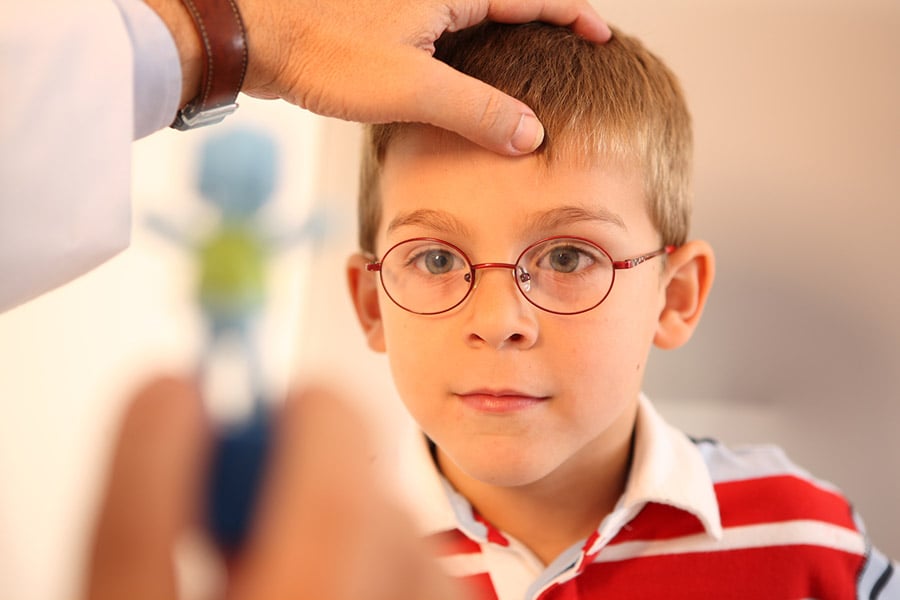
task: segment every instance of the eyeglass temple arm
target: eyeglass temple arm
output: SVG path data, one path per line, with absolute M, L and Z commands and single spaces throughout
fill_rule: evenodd
M 633 268 L 653 258 L 664 254 L 668 255 L 676 249 L 676 246 L 672 245 L 668 245 L 653 252 L 633 258 L 621 261 L 613 261 L 613 269 L 628 269 Z

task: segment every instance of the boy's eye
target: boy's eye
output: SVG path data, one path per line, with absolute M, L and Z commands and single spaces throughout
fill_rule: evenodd
M 445 274 L 459 267 L 461 260 L 451 251 L 444 249 L 431 249 L 417 254 L 413 258 L 409 263 L 414 265 L 419 269 L 435 275 Z
M 538 265 L 542 268 L 548 268 L 560 273 L 570 273 L 587 268 L 594 263 L 592 255 L 573 245 L 566 245 L 550 248 Z

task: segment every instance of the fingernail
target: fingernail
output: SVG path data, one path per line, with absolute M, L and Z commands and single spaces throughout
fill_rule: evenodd
M 512 137 L 511 142 L 512 147 L 517 151 L 524 154 L 534 151 L 542 142 L 544 138 L 544 130 L 542 125 L 534 115 L 528 114 L 523 114 L 520 119 L 518 126 Z
M 613 38 L 614 34 L 609 25 L 604 22 L 601 30 L 604 41 L 607 42 Z

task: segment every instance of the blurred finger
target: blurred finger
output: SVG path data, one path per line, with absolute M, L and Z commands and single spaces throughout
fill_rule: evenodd
M 148 383 L 137 394 L 128 407 L 121 426 L 95 532 L 88 574 L 86 597 L 91 600 L 148 599 L 175 599 L 177 585 L 173 563 L 173 551 L 178 538 L 196 519 L 210 444 L 210 432 L 197 389 L 189 381 L 172 378 L 161 378 Z
M 321 563 L 339 558 L 335 542 L 343 537 L 350 520 L 335 515 L 353 515 L 358 509 L 347 507 L 353 500 L 354 479 L 364 486 L 365 462 L 363 427 L 347 407 L 338 399 L 323 391 L 307 390 L 288 399 L 278 416 L 265 484 L 258 506 L 257 517 L 240 562 L 234 566 L 230 599 L 290 597 L 290 590 L 306 590 L 310 597 L 329 598 L 330 591 L 319 570 Z
M 228 599 L 233 600 L 268 598 L 315 598 L 319 600 L 392 600 L 417 599 L 443 600 L 451 598 L 433 563 L 429 565 L 403 514 L 388 504 L 373 474 L 369 435 L 360 418 L 336 394 L 317 388 L 294 394 L 279 415 L 266 485 L 260 500 L 257 520 L 240 561 L 234 565 Z

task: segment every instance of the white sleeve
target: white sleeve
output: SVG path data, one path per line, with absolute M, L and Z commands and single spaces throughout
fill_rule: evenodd
M 139 139 L 171 124 L 175 117 L 181 95 L 182 75 L 177 49 L 169 31 L 157 14 L 142 0 L 113 0 L 119 7 L 133 46 L 134 70 L 134 139 Z
M 144 59 L 135 59 L 133 48 L 148 50 L 145 43 L 131 40 L 127 23 L 129 12 L 110 0 L 15 0 L 0 2 L 0 72 L 5 82 L 0 115 L 0 312 L 58 286 L 95 267 L 127 247 L 130 235 L 130 158 L 132 135 L 165 125 L 173 117 L 180 92 L 180 67 L 175 56 L 178 83 L 175 90 L 170 89 L 171 73 L 160 78 L 139 92 L 157 99 L 138 104 L 149 116 L 136 117 L 134 95 L 134 67 Z M 155 28 L 157 38 L 161 24 L 157 18 Z M 170 66 L 171 62 L 171 56 L 161 59 Z

